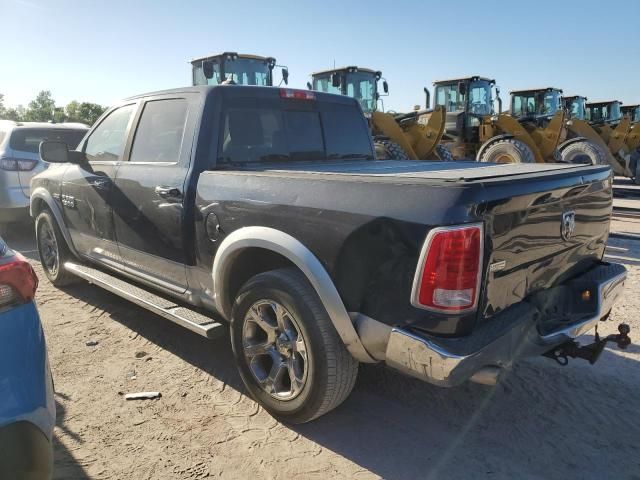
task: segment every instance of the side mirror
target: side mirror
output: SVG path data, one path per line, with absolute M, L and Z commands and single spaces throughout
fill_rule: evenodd
M 41 159 L 49 163 L 65 163 L 69 162 L 69 153 L 68 146 L 66 143 L 58 141 L 42 141 L 39 146 L 39 150 Z
M 331 76 L 331 80 L 333 88 L 334 87 L 339 88 L 341 84 L 340 79 L 340 75 L 337 73 L 333 73 Z
M 289 73 L 287 68 L 282 68 L 282 78 L 286 86 L 288 83 Z
M 467 86 L 466 82 L 459 82 L 458 85 L 458 92 L 462 95 L 466 95 L 467 91 Z
M 385 94 L 388 93 L 389 90 L 387 81 L 385 79 L 383 82 L 383 90 Z
M 308 90 L 312 90 L 312 84 L 309 82 L 307 82 L 306 85 Z
M 427 111 L 430 107 L 430 92 L 428 88 L 426 87 L 424 87 L 425 99 L 426 107 Z
M 211 79 L 213 76 L 214 70 L 212 61 L 203 61 L 202 63 L 202 67 L 203 73 L 206 79 Z

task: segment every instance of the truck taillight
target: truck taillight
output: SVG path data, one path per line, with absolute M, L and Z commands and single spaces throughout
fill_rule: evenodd
M 9 304 L 16 302 L 25 303 L 33 299 L 38 285 L 38 279 L 32 267 L 21 255 L 17 254 L 15 260 L 0 266 L 0 307 Z
M 413 285 L 411 303 L 416 307 L 446 313 L 461 313 L 475 309 L 477 305 L 482 271 L 483 243 L 483 232 L 481 224 L 466 226 L 437 228 L 430 231 L 422 250 Z
M 0 169 L 11 171 L 29 171 L 34 169 L 37 163 L 37 160 L 29 160 L 9 158 L 4 157 L 0 159 Z
M 293 99 L 310 100 L 315 100 L 315 93 L 311 91 L 304 90 L 290 89 L 282 88 L 284 89 L 280 89 L 280 97 L 283 98 Z

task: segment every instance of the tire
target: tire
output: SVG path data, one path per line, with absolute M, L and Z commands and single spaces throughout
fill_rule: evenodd
M 454 161 L 454 158 L 452 154 L 444 145 L 440 144 L 438 144 L 435 149 L 437 155 L 441 161 L 445 161 L 447 162 Z
M 634 174 L 633 181 L 635 185 L 640 185 L 640 150 L 637 150 L 631 154 L 631 170 Z
M 405 151 L 401 146 L 394 142 L 389 140 L 375 140 L 374 143 L 376 153 L 378 159 L 404 160 L 408 160 L 409 158 Z
M 45 210 L 37 216 L 35 223 L 36 235 L 36 239 L 40 261 L 46 276 L 54 286 L 59 287 L 71 284 L 79 281 L 78 277 L 65 270 L 64 265 L 67 261 L 74 259 L 58 226 L 50 211 Z
M 568 163 L 594 165 L 601 165 L 608 164 L 604 153 L 599 146 L 589 141 L 584 141 L 577 141 L 569 144 L 560 151 L 562 161 Z
M 242 379 L 251 397 L 277 419 L 286 423 L 299 424 L 311 421 L 335 408 L 347 398 L 354 386 L 358 370 L 358 363 L 347 350 L 337 333 L 317 294 L 303 274 L 293 267 L 262 273 L 251 278 L 240 290 L 233 305 L 231 319 L 231 339 L 234 356 Z
M 535 157 L 532 150 L 523 142 L 514 138 L 496 140 L 490 144 L 483 150 L 481 158 L 477 160 L 481 162 L 504 163 L 535 163 Z

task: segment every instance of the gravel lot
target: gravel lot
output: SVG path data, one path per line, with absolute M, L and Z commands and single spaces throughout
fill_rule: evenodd
M 58 413 L 55 444 L 55 478 L 142 479 L 258 478 L 440 478 L 585 478 L 640 479 L 640 368 L 640 348 L 633 344 L 626 352 L 608 348 L 595 366 L 576 360 L 564 368 L 543 357 L 523 362 L 495 389 L 471 384 L 452 389 L 440 389 L 375 366 L 362 366 L 354 393 L 340 408 L 311 424 L 293 428 L 279 424 L 247 397 L 234 367 L 228 337 L 211 342 L 93 286 L 83 284 L 61 291 L 49 285 L 39 265 L 31 232 L 27 229 L 9 235 L 6 241 L 32 259 L 41 279 L 37 300 L 44 325 L 55 382 Z M 615 306 L 610 323 L 601 324 L 601 334 L 613 333 L 619 321 L 630 323 L 634 340 L 639 339 L 640 241 L 611 239 L 608 256 L 627 265 L 630 274 L 624 298 Z M 159 389 L 163 398 L 147 401 L 124 401 L 123 393 Z M 640 231 L 639 225 L 625 220 L 624 231 Z M 98 341 L 97 346 L 86 346 L 87 341 Z

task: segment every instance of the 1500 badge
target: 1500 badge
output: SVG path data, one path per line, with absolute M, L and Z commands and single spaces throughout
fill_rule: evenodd
M 65 206 L 71 208 L 75 208 L 76 204 L 75 197 L 68 195 L 62 195 L 60 196 L 61 200 L 61 203 Z

